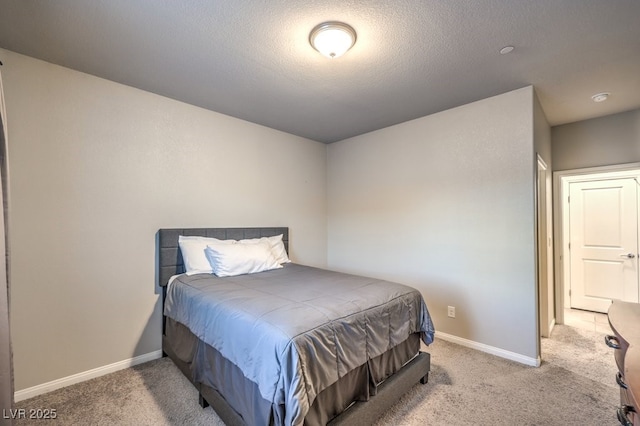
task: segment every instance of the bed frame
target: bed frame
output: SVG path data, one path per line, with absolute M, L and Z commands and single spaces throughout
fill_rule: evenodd
M 377 387 L 377 393 L 365 402 L 355 402 L 339 415 L 329 422 L 330 425 L 370 425 L 378 419 L 418 382 L 427 384 L 430 367 L 430 354 L 420 351 L 417 356 Z M 170 277 L 185 272 L 178 244 L 179 235 L 212 237 L 219 239 L 242 239 L 266 237 L 283 234 L 283 241 L 288 253 L 289 232 L 287 227 L 278 227 L 258 228 L 251 228 L 198 228 L 176 229 L 160 229 L 157 234 L 158 260 L 158 281 L 163 290 L 163 307 L 166 294 L 166 286 Z M 240 415 L 225 401 L 224 397 L 213 388 L 193 381 L 191 377 L 190 366 L 176 356 L 166 336 L 166 319 L 163 315 L 163 333 L 162 344 L 163 356 L 168 356 L 199 391 L 199 400 L 202 407 L 211 406 L 227 426 L 244 426 L 245 423 Z

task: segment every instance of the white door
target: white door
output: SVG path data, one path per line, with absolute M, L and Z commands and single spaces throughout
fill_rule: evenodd
M 633 177 L 607 180 L 571 183 L 569 204 L 570 226 L 570 253 L 571 307 L 581 309 L 606 313 L 612 299 L 634 302 L 639 302 L 638 269 L 638 216 L 637 183 Z

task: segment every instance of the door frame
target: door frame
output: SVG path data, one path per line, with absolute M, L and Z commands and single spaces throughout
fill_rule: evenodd
M 564 260 L 570 257 L 568 244 L 569 238 L 568 196 L 570 183 L 574 182 L 620 178 L 640 177 L 640 163 L 621 164 L 560 171 L 553 172 L 554 188 L 554 200 L 553 204 L 554 216 L 554 255 L 556 291 L 556 323 L 564 324 L 564 309 L 569 307 L 569 297 L 570 267 L 565 267 Z
M 553 237 L 552 203 L 551 172 L 543 158 L 538 153 L 537 158 L 536 187 L 536 216 L 537 262 L 538 316 L 539 336 L 544 337 L 549 337 L 555 324 L 555 295 L 553 269 L 554 260 L 552 256 L 553 246 L 551 242 Z

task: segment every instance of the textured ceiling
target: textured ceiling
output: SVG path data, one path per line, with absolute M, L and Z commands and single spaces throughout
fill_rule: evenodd
M 529 85 L 534 85 L 550 124 L 556 125 L 640 108 L 640 0 L 484 0 L 464 1 L 418 0 L 371 1 L 283 0 L 82 0 L 0 0 L 0 47 L 77 70 L 321 142 L 333 142 Z M 316 24 L 329 20 L 343 20 L 355 28 L 359 36 L 355 47 L 342 57 L 332 61 L 320 55 L 308 43 L 309 32 Z M 592 103 L 591 94 L 611 91 L 609 101 Z M 516 46 L 512 54 L 500 55 L 499 50 L 506 45 Z

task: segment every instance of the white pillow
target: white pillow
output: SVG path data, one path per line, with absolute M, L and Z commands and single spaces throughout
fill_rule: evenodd
M 180 235 L 178 241 L 185 267 L 186 274 L 191 275 L 201 273 L 213 273 L 212 267 L 207 258 L 205 252 L 205 250 L 208 244 L 213 244 L 230 245 L 238 242 L 235 240 L 221 240 L 213 238 L 194 236 L 184 236 Z
M 270 246 L 267 241 L 248 244 L 210 244 L 206 247 L 205 252 L 211 266 L 215 275 L 223 277 L 260 272 L 278 268 L 282 268 L 273 254 Z
M 239 240 L 239 243 L 246 244 L 254 244 L 263 241 L 268 241 L 273 253 L 279 264 L 282 264 L 291 262 L 287 254 L 283 241 L 283 233 L 275 236 L 269 237 L 265 237 L 253 239 L 247 239 Z

